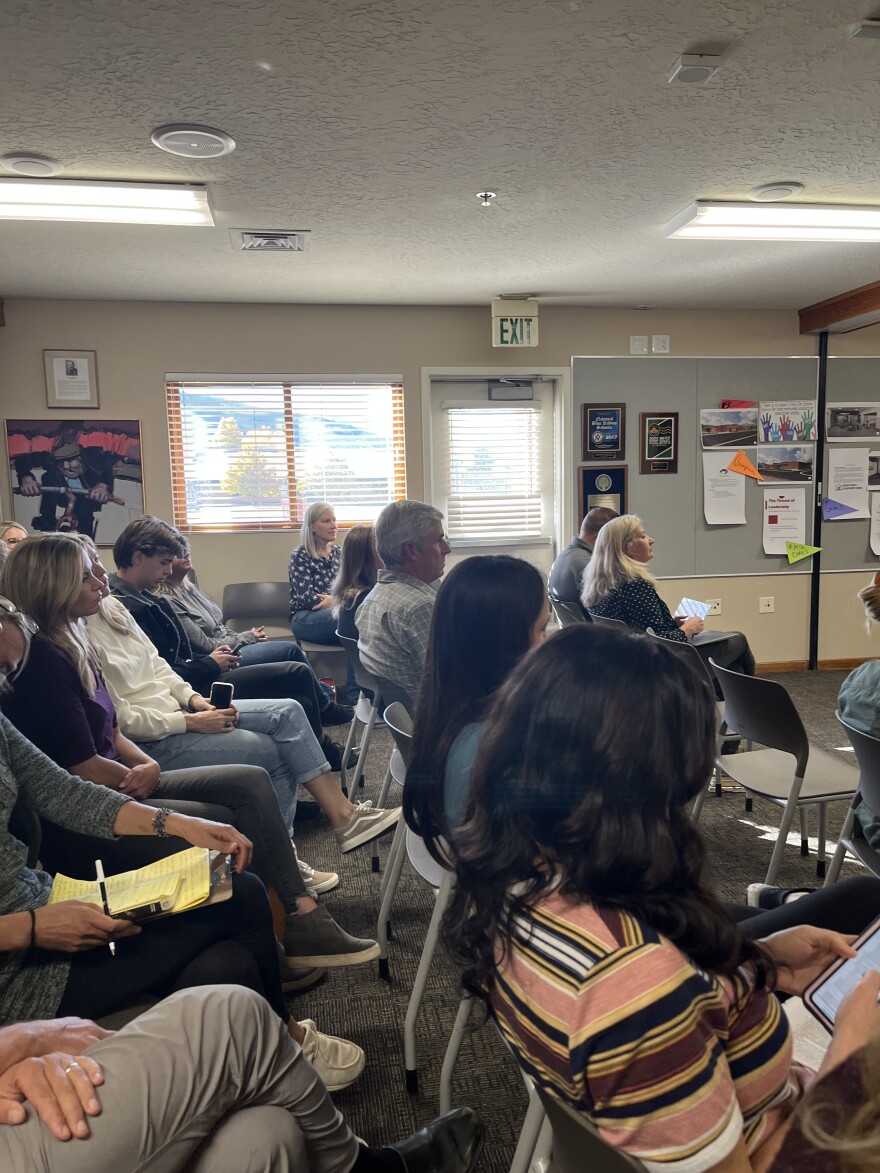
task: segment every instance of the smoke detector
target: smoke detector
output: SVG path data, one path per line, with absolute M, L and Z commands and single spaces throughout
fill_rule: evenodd
M 239 251 L 249 253 L 276 253 L 295 254 L 309 251 L 311 232 L 307 230 L 234 230 L 229 233 L 234 247 Z
M 801 193 L 805 185 L 795 181 L 778 181 L 757 186 L 748 193 L 748 199 L 757 202 L 777 202 Z
M 189 158 L 204 159 L 221 157 L 234 151 L 236 145 L 233 138 L 221 130 L 195 124 L 169 124 L 157 128 L 151 135 L 151 142 L 161 150 L 174 155 Z
M 20 175 L 43 178 L 60 174 L 64 169 L 59 163 L 47 157 L 29 152 L 15 152 L 3 156 L 0 160 L 0 164 Z
M 698 54 L 682 54 L 675 63 L 667 78 L 669 84 L 676 83 L 696 85 L 703 85 L 712 77 L 720 65 L 722 59 L 720 55 Z

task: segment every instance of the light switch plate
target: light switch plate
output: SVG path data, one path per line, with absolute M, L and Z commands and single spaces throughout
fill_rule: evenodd
M 630 354 L 648 354 L 648 336 L 630 336 Z
M 652 352 L 655 354 L 670 354 L 670 335 L 652 335 Z

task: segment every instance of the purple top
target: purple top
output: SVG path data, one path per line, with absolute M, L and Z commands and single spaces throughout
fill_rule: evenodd
M 27 665 L 14 683 L 12 693 L 2 699 L 3 712 L 22 734 L 60 766 L 69 769 L 96 755 L 118 760 L 113 740 L 116 721 L 115 711 L 101 676 L 97 676 L 97 688 L 94 697 L 87 694 L 72 663 L 62 650 L 38 636 L 33 640 Z

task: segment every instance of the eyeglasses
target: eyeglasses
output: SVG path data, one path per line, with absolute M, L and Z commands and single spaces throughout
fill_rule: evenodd
M 39 627 L 33 619 L 19 608 L 10 600 L 0 594 L 0 625 L 2 625 L 2 614 L 17 617 L 22 627 L 32 636 L 36 635 L 39 631 Z

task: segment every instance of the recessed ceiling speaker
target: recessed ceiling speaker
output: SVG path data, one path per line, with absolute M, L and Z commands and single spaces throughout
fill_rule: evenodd
M 43 178 L 57 175 L 63 171 L 62 165 L 47 157 L 27 152 L 15 152 L 3 156 L 0 160 L 0 164 L 20 175 Z
M 761 185 L 751 190 L 748 194 L 748 199 L 757 202 L 777 202 L 801 193 L 804 185 L 795 181 L 778 181 Z
M 720 55 L 701 54 L 682 54 L 675 63 L 668 76 L 668 83 L 699 85 L 705 84 L 713 75 L 717 71 L 722 59 Z
M 200 159 L 216 158 L 231 153 L 237 147 L 234 139 L 223 131 L 209 127 L 191 124 L 168 124 L 158 128 L 151 134 L 151 141 L 159 149 L 177 156 Z

